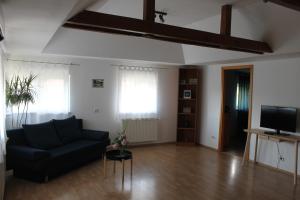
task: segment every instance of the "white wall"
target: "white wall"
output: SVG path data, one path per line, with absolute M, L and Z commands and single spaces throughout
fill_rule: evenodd
M 73 58 L 61 56 L 60 57 L 47 55 L 41 56 L 18 56 L 9 55 L 7 58 L 21 60 L 26 60 L 67 63 L 71 63 L 80 64 L 70 66 L 70 109 L 73 114 L 84 120 L 84 128 L 99 130 L 106 130 L 110 132 L 111 137 L 114 137 L 121 128 L 121 123 L 115 118 L 116 86 L 117 81 L 116 78 L 117 67 L 112 65 L 130 65 L 158 67 L 159 73 L 159 90 L 160 114 L 158 143 L 171 142 L 175 142 L 176 140 L 177 115 L 178 81 L 178 66 L 161 65 L 135 61 L 122 62 L 118 61 L 94 59 L 89 59 Z M 92 79 L 104 79 L 104 88 L 92 88 Z M 93 112 L 98 108 L 100 112 Z
M 180 44 L 144 38 L 121 35 L 103 33 L 64 28 L 60 28 L 44 50 L 44 53 L 52 54 L 56 55 L 83 56 L 87 57 L 117 59 L 134 60 L 164 63 L 175 63 L 180 64 L 184 63 L 182 48 Z
M 0 148 L 0 170 L 0 200 L 1 200 L 4 198 L 5 180 L 5 170 L 6 156 L 2 154 L 4 154 L 4 153 L 2 149 L 3 146 L 1 145 L 5 145 L 6 134 L 5 131 L 5 127 L 2 126 L 2 124 L 0 126 Z M 0 84 L 2 88 L 1 89 L 1 94 L 4 93 L 4 85 L 3 62 L 4 57 L 3 52 L 1 46 L 0 49 L 0 78 L 1 84 Z M 3 117 L 5 113 L 4 112 L 4 98 L 2 95 L 0 100 L 1 104 L 0 106 L 2 106 L 0 115 Z M 4 119 L 3 122 L 4 124 Z M 3 80 L 3 84 L 2 82 Z M 1 122 L 2 123 L 2 119 Z
M 203 67 L 201 71 L 202 71 L 202 77 L 200 89 L 201 91 L 201 105 L 199 106 L 200 112 L 199 120 L 200 124 L 199 123 L 200 131 L 200 143 L 217 149 L 218 141 L 219 119 L 221 93 L 221 72 L 219 67 L 213 67 L 209 66 L 207 67 Z
M 5 181 L 5 163 L 3 162 L 1 163 L 0 164 L 0 200 L 2 200 L 4 197 Z M 5 30 L 4 29 L 5 27 L 3 15 L 2 7 L 0 4 L 0 28 L 2 29 L 2 33 L 4 33 Z M 3 61 L 3 45 L 1 42 L 0 47 L 0 65 L 2 65 Z M 0 74 L 1 77 L 4 74 Z M 3 71 L 1 70 L 0 70 L 1 72 Z M 1 136 L 0 138 L 1 140 Z
M 75 114 L 78 117 L 84 119 L 84 127 L 87 128 L 99 130 L 108 130 L 113 138 L 117 132 L 121 130 L 121 123 L 115 118 L 116 82 L 117 82 L 116 77 L 117 68 L 111 65 L 113 63 L 109 61 L 91 60 L 78 60 L 75 62 L 80 64 L 80 66 L 72 66 L 70 71 L 71 73 L 71 112 Z M 176 142 L 177 107 L 178 79 L 178 70 L 175 66 L 167 69 L 159 69 L 159 89 L 160 113 L 158 142 Z M 92 88 L 91 80 L 96 78 L 97 79 L 104 79 L 104 88 Z M 98 108 L 101 112 L 93 112 Z
M 271 105 L 290 106 L 300 108 L 300 86 L 299 82 L 300 70 L 300 57 L 277 60 L 259 61 L 243 64 L 254 64 L 254 70 L 253 101 L 252 124 L 252 128 L 258 128 L 260 123 L 260 107 L 262 104 Z M 211 66 L 202 67 L 203 76 L 202 89 L 202 98 L 200 122 L 200 143 L 217 149 L 218 141 L 221 98 L 221 67 L 227 65 L 209 65 Z M 276 143 L 268 141 L 260 141 L 258 148 L 258 161 L 272 166 L 277 168 L 277 150 Z M 292 145 L 288 143 L 280 143 L 279 148 L 282 155 L 284 156 L 285 160 L 279 163 L 279 168 L 293 172 L 294 162 L 294 150 Z M 250 158 L 253 159 L 254 151 L 254 144 L 252 140 L 251 147 Z M 300 118 L 298 118 L 298 134 L 300 137 Z M 229 64 L 229 66 L 242 64 Z M 300 174 L 300 169 L 297 170 Z

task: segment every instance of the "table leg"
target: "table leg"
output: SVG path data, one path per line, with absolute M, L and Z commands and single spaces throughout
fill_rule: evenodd
M 296 141 L 295 144 L 295 164 L 294 179 L 294 185 L 297 185 L 297 177 L 298 163 L 298 141 Z
M 106 155 L 104 155 L 104 178 L 106 178 Z
M 115 175 L 116 171 L 116 161 L 114 161 L 113 172 Z
M 254 158 L 254 162 L 255 164 L 257 159 L 257 155 L 258 141 L 258 136 L 256 133 L 255 142 L 255 151 Z
M 251 138 L 251 132 L 248 132 L 247 134 L 247 138 L 244 154 L 242 164 L 244 165 L 246 161 L 250 160 L 249 159 L 250 142 Z
M 125 161 L 126 160 L 122 159 L 122 188 L 124 185 L 124 173 Z
M 133 158 L 131 158 L 131 178 L 132 180 L 133 168 Z

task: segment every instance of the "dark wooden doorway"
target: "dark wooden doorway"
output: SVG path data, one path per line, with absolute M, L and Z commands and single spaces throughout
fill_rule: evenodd
M 227 143 L 227 139 L 228 129 L 227 131 L 228 126 L 226 123 L 226 118 L 227 108 L 228 110 L 226 103 L 227 88 L 226 83 L 227 83 L 225 79 L 228 76 L 225 76 L 227 72 L 242 71 L 244 70 L 249 72 L 249 82 L 248 103 L 248 109 L 247 116 L 248 118 L 246 122 L 247 123 L 245 128 L 249 128 L 251 127 L 252 117 L 252 104 L 253 84 L 253 65 L 243 65 L 239 66 L 228 66 L 222 67 L 221 76 L 221 86 L 222 90 L 221 99 L 221 110 L 220 117 L 219 136 L 218 147 L 218 151 L 223 152 L 225 149 Z

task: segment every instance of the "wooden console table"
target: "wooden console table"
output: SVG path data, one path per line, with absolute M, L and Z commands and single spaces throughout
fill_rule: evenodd
M 298 136 L 291 135 L 287 136 L 281 135 L 273 135 L 267 134 L 264 130 L 260 129 L 246 129 L 248 130 L 244 130 L 247 134 L 247 140 L 244 153 L 243 160 L 243 165 L 247 162 L 249 161 L 250 146 L 251 136 L 253 133 L 255 136 L 255 145 L 254 162 L 256 165 L 257 156 L 257 152 L 258 140 L 259 138 L 267 140 L 271 140 L 281 142 L 287 142 L 294 143 L 295 149 L 294 153 L 295 158 L 294 169 L 294 184 L 297 185 L 297 179 L 298 159 L 298 144 L 300 141 L 300 137 Z

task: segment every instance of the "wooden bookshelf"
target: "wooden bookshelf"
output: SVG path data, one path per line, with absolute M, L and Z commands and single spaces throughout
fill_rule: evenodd
M 179 101 L 196 101 L 196 99 L 192 98 L 191 99 L 187 99 L 179 98 Z
M 198 119 L 199 85 L 199 70 L 192 68 L 182 68 L 179 72 L 179 85 L 178 102 L 177 125 L 177 144 L 198 144 Z
M 195 115 L 195 113 L 178 113 L 178 115 Z

